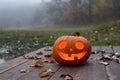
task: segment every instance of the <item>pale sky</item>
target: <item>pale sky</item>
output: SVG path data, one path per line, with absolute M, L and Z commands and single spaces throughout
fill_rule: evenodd
M 0 3 L 27 3 L 25 2 L 30 3 L 38 3 L 42 1 L 42 0 L 0 0 Z M 50 0 L 43 0 L 45 1 L 52 1 Z

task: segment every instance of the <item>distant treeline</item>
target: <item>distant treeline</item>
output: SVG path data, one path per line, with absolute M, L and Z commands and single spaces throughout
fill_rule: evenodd
M 49 24 L 47 25 L 52 24 L 97 24 L 99 23 L 111 21 L 120 19 L 120 0 L 52 0 L 49 2 L 44 2 L 44 0 L 43 0 L 42 5 L 40 4 L 38 8 L 36 11 L 34 15 L 35 15 L 32 21 L 32 24 L 38 25 L 43 24 Z M 39 7 L 41 7 L 43 8 L 39 8 Z

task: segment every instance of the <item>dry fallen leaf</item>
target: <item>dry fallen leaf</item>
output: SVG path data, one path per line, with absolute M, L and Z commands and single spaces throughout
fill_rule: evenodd
M 49 76 L 52 71 L 51 69 L 46 69 L 48 70 L 44 70 L 39 73 L 39 75 L 41 78 Z
M 43 62 L 39 60 L 38 60 L 31 66 L 34 67 L 39 67 L 44 66 Z
M 35 59 L 42 59 L 42 56 L 35 56 Z
M 55 59 L 46 59 L 48 60 L 44 60 L 44 62 L 49 63 L 56 63 Z
M 43 54 L 40 50 L 40 52 L 35 53 L 38 55 L 42 55 Z
M 47 54 L 43 56 L 46 57 L 48 58 L 52 56 L 52 54 Z
M 62 74 L 59 76 L 64 78 L 64 80 L 73 80 L 73 77 L 71 75 L 67 74 Z
M 30 54 L 26 54 L 22 56 L 26 59 L 34 59 L 34 56 Z
M 115 55 L 111 57 L 113 60 L 119 59 L 115 56 Z
M 46 71 L 41 71 L 39 75 L 41 78 L 44 77 L 50 76 L 49 75 L 50 73 L 49 72 L 45 70 Z
M 112 57 L 111 59 L 110 55 L 106 54 L 102 54 L 102 56 L 100 60 L 106 60 L 104 61 L 108 60 L 112 61 Z
M 90 53 L 92 54 L 96 54 L 96 52 L 94 51 L 92 52 Z
M 120 59 L 116 59 L 116 63 L 120 64 Z
M 108 62 L 100 61 L 100 64 L 104 64 L 102 65 L 106 66 L 110 64 Z
M 21 68 L 20 73 L 26 73 L 28 71 L 26 69 L 22 69 Z
M 71 75 L 67 75 L 64 79 L 65 80 L 73 80 L 73 77 Z
M 119 58 L 120 57 L 120 53 L 116 52 L 114 55 Z

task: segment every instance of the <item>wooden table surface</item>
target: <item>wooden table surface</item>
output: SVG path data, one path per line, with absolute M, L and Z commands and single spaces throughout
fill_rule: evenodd
M 100 60 L 96 60 L 98 56 L 99 58 L 101 54 L 97 53 L 95 54 L 91 54 L 91 55 L 86 63 L 83 65 L 71 67 L 59 65 L 58 63 L 44 63 L 44 66 L 42 67 L 31 67 L 31 65 L 37 60 L 35 59 L 26 59 L 22 56 L 19 57 L 12 60 L 6 62 L 2 64 L 0 64 L 0 80 L 66 80 L 62 77 L 59 77 L 63 74 L 68 74 L 72 76 L 73 78 L 73 80 L 120 80 L 120 64 L 119 64 L 114 61 L 109 61 L 109 65 L 105 66 L 102 64 L 100 64 Z M 112 48 L 108 46 L 107 47 L 101 46 L 103 47 L 98 46 L 94 46 L 93 48 L 92 46 L 92 51 L 104 50 L 107 53 L 119 52 L 120 54 L 120 46 L 114 46 L 112 50 Z M 41 61 L 47 57 L 43 56 L 47 54 L 52 54 L 52 48 L 50 47 L 46 47 L 42 48 L 33 52 L 28 53 L 36 56 L 36 53 L 41 52 L 43 53 Z M 50 69 L 55 73 L 52 73 L 48 76 L 43 78 L 40 78 L 39 73 L 44 70 L 47 70 L 45 69 Z M 24 73 L 22 73 L 20 71 L 21 69 L 25 69 L 28 71 Z

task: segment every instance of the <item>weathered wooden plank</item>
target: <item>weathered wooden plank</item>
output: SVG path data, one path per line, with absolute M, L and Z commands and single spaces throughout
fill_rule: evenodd
M 0 65 L 0 70 L 1 68 L 0 73 L 0 80 L 9 80 L 7 79 L 12 80 L 18 80 L 16 79 L 23 75 L 25 74 L 21 74 L 20 71 L 22 69 L 27 69 L 25 68 L 30 69 L 30 65 L 36 60 L 30 60 L 26 59 L 25 60 L 23 56 L 20 57 L 16 58 L 5 63 Z M 36 53 L 37 52 L 41 51 L 39 50 L 35 51 L 28 53 L 31 54 L 35 55 Z
M 120 54 L 120 46 L 115 46 L 113 47 L 114 51 L 115 52 L 119 52 Z
M 10 69 L 22 64 L 23 63 L 27 62 L 27 59 L 24 59 L 21 55 L 21 57 L 16 58 L 6 62 L 2 64 L 0 64 L 0 74 Z M 39 50 L 28 53 L 29 54 L 35 54 L 35 53 L 40 51 L 40 48 Z
M 40 78 L 39 73 L 44 70 L 50 69 L 54 72 L 56 72 L 61 66 L 57 63 L 43 63 L 45 64 L 44 67 L 40 68 L 35 68 L 30 72 L 25 75 L 21 76 L 18 80 L 47 80 L 54 74 L 52 74 L 49 76 L 44 78 Z M 43 49 L 40 51 L 44 54 L 50 54 L 53 52 L 48 50 L 49 51 L 47 51 Z M 51 48 L 51 47 L 50 46 L 50 48 Z
M 92 62 L 90 61 L 86 64 L 81 66 L 75 67 L 66 67 L 64 66 L 59 69 L 55 74 L 55 75 L 50 78 L 50 80 L 62 80 L 64 79 L 59 76 L 62 74 L 68 74 L 74 77 L 72 78 L 75 80 L 101 80 L 102 77 L 102 80 L 107 80 L 106 74 L 104 68 L 105 67 L 101 65 L 96 62 Z
M 63 66 L 49 79 L 52 80 L 62 80 L 64 79 L 59 76 L 62 74 L 68 74 L 74 77 L 72 78 L 75 80 L 102 80 L 100 79 L 105 80 L 107 80 L 107 77 L 104 66 L 98 63 L 98 61 L 91 59 L 93 58 L 95 54 L 92 54 L 87 63 L 83 65 L 74 67 L 69 67 Z M 92 51 L 93 49 L 93 51 L 99 49 L 99 47 L 93 47 Z
M 115 63 L 114 61 L 110 62 L 110 65 L 106 66 L 104 66 L 98 62 L 100 61 L 98 60 L 93 59 L 95 58 L 101 55 L 102 54 L 91 54 L 90 58 L 89 58 L 87 63 L 83 65 L 74 67 L 70 67 L 62 66 L 56 63 L 50 64 L 52 63 L 45 63 L 45 66 L 40 68 L 33 68 L 29 66 L 33 64 L 35 60 L 31 60 L 25 59 L 22 57 L 17 58 L 0 65 L 0 80 L 62 80 L 64 79 L 59 76 L 62 74 L 71 74 L 69 75 L 73 76 L 74 80 L 102 80 L 100 79 L 105 80 L 119 80 L 120 68 L 119 69 L 120 64 Z M 55 73 L 56 74 L 52 74 L 49 76 L 44 78 L 40 78 L 39 76 L 39 72 L 43 70 L 45 70 L 46 69 L 52 69 Z M 43 53 L 42 58 L 46 58 L 43 56 L 46 54 L 50 54 L 52 53 L 51 49 L 52 49 L 50 46 L 49 48 L 45 49 L 47 48 L 42 48 L 36 51 L 29 53 L 35 55 L 37 55 L 35 54 L 41 51 Z M 96 51 L 100 49 L 104 50 L 108 53 L 112 53 L 113 51 L 111 47 L 100 47 L 102 48 L 96 47 L 92 47 L 92 51 Z M 26 69 L 30 71 L 26 73 L 20 73 L 20 69 Z M 114 52 L 120 52 L 120 47 L 114 47 Z
M 6 79 L 13 80 L 18 80 L 16 79 L 21 78 L 19 77 L 26 74 L 21 74 L 20 71 L 22 69 L 26 69 L 26 68 L 31 71 L 33 70 L 30 66 L 36 61 L 34 60 L 25 59 L 21 56 L 22 57 L 19 57 L 15 59 L 9 61 L 5 63 L 0 65 L 0 80 L 8 80 Z M 36 51 L 28 53 L 31 54 L 35 56 L 37 55 L 35 54 L 41 51 L 42 51 L 43 55 L 40 56 L 42 56 L 46 55 L 43 53 L 45 53 L 44 48 L 42 48 Z M 52 52 L 50 51 L 46 51 L 46 54 Z
M 92 52 L 94 52 L 100 49 L 100 47 L 98 46 L 93 46 L 92 48 Z
M 111 53 L 109 54 L 113 53 L 112 47 L 110 46 L 101 46 L 100 49 L 104 51 L 106 52 L 104 53 Z
M 52 64 L 48 63 L 47 62 L 43 68 L 35 68 L 30 72 L 25 75 L 21 76 L 18 80 L 48 80 L 53 74 L 51 72 L 50 76 L 42 78 L 40 78 L 39 73 L 44 70 L 50 69 L 54 72 L 56 72 L 60 67 L 61 66 L 56 63 Z
M 35 68 L 33 67 L 29 67 L 37 60 L 32 60 L 24 59 L 23 57 L 23 61 L 26 60 L 28 60 L 26 62 L 16 66 L 14 68 L 10 68 L 10 69 L 5 71 L 0 74 L 0 80 L 32 80 L 30 79 L 35 80 L 39 80 L 43 79 L 41 80 L 46 80 L 50 77 L 53 75 L 51 75 L 45 78 L 42 78 L 40 79 L 39 72 L 46 69 L 52 69 L 54 72 L 61 66 L 56 63 L 45 63 L 44 67 Z M 38 50 L 31 53 L 30 54 L 34 55 L 35 57 L 37 52 L 42 52 L 43 54 L 41 56 L 43 60 L 45 58 L 44 55 L 49 54 L 51 54 L 52 51 L 50 50 L 51 48 L 50 49 L 42 48 Z M 30 72 L 24 73 L 20 73 L 21 68 L 22 69 L 26 69 Z
M 106 67 L 106 70 L 109 72 L 107 72 L 109 77 L 111 78 L 108 80 L 120 80 L 120 64 L 116 63 L 115 61 L 111 61 L 110 65 Z M 116 46 L 117 47 L 113 47 L 115 53 L 116 52 L 120 52 L 120 47 Z
M 0 74 L 2 74 L 2 73 L 11 69 L 22 64 L 23 63 L 27 62 L 27 60 L 25 60 L 22 56 L 17 58 L 16 58 L 5 63 L 1 64 L 0 65 Z
M 33 60 L 31 60 L 27 61 L 27 62 L 17 66 L 18 67 L 15 67 L 7 71 L 2 73 L 1 75 L 0 73 L 1 80 L 17 80 L 17 78 L 19 78 L 21 76 L 27 74 L 25 73 L 20 73 L 21 68 L 22 69 L 26 69 L 31 71 L 33 69 L 29 66 L 33 63 Z
M 6 62 L 2 64 L 0 64 L 0 73 L 2 73 L 10 69 L 22 64 L 23 63 L 27 62 L 28 59 L 24 59 L 21 55 L 21 57 L 16 58 Z M 35 56 L 37 55 L 35 54 L 41 51 L 44 53 L 45 53 L 44 48 L 40 48 L 42 49 L 39 49 L 35 51 L 29 53 L 27 54 L 31 54 Z M 50 51 L 45 52 L 47 53 L 51 52 Z M 52 48 L 50 46 L 49 50 Z

